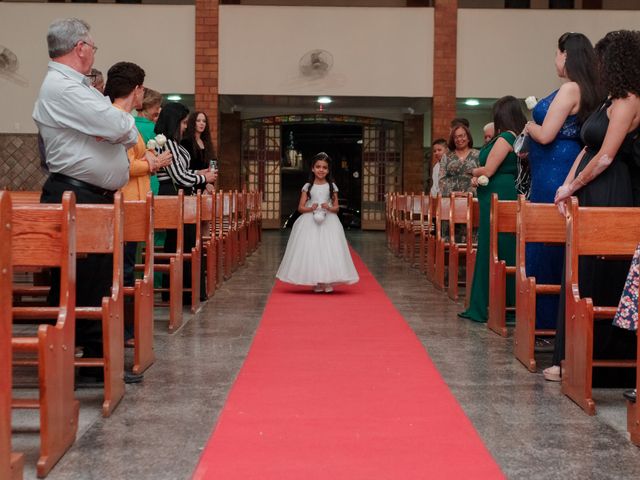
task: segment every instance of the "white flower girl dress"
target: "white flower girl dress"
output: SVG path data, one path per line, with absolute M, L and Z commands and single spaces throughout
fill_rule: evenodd
M 315 212 L 303 213 L 295 222 L 281 263 L 276 276 L 280 281 L 300 285 L 337 284 L 352 284 L 358 281 L 359 277 L 352 260 L 342 226 L 336 214 L 329 212 L 320 212 L 320 206 Z M 330 203 L 330 192 L 329 183 L 312 186 L 310 197 L 305 206 L 309 207 L 313 204 Z M 310 184 L 306 183 L 301 191 L 308 191 Z M 334 183 L 334 192 L 339 191 Z

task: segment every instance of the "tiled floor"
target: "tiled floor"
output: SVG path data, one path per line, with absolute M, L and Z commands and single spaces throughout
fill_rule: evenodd
M 351 232 L 347 235 L 353 245 L 422 342 L 442 375 L 507 476 L 514 479 L 592 478 L 597 479 L 640 478 L 640 450 L 629 442 L 626 432 L 626 412 L 620 390 L 596 390 L 598 415 L 590 418 L 560 393 L 559 385 L 545 382 L 540 374 L 531 374 L 514 359 L 511 352 L 511 339 L 504 339 L 489 332 L 485 326 L 458 319 L 456 315 L 461 307 L 433 288 L 418 271 L 388 253 L 383 233 Z M 147 373 L 143 384 L 127 386 L 126 397 L 111 418 L 102 419 L 99 409 L 101 391 L 81 389 L 81 425 L 76 443 L 49 475 L 49 480 L 94 479 L 184 479 L 189 478 L 247 353 L 274 280 L 274 275 L 286 243 L 286 237 L 278 232 L 266 232 L 261 247 L 184 327 L 173 335 L 167 334 L 162 322 L 158 322 L 156 333 L 157 362 Z M 14 419 L 24 432 L 14 436 L 14 450 L 27 452 L 25 479 L 35 478 L 34 467 L 37 454 L 37 434 L 28 432 L 28 425 L 34 425 L 34 414 L 20 414 Z M 539 363 L 545 368 L 551 358 L 547 354 Z

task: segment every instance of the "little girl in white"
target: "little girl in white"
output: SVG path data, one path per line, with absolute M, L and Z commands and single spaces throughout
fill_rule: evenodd
M 350 254 L 342 226 L 337 216 L 339 210 L 337 188 L 330 174 L 330 157 L 322 151 L 313 157 L 309 181 L 302 189 L 298 210 L 302 215 L 295 221 L 283 259 L 276 275 L 281 281 L 299 285 L 311 285 L 315 292 L 332 292 L 334 284 L 352 284 L 357 282 L 359 278 Z

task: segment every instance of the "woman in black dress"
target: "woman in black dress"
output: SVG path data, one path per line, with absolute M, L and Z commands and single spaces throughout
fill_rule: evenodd
M 596 46 L 601 62 L 601 75 L 609 96 L 602 106 L 585 121 L 580 133 L 585 146 L 576 159 L 563 185 L 558 188 L 555 199 L 560 211 L 564 214 L 565 202 L 572 195 L 578 196 L 579 206 L 616 207 L 629 207 L 634 205 L 633 192 L 632 172 L 636 170 L 631 153 L 631 148 L 640 126 L 640 32 L 622 30 L 608 33 Z M 628 261 L 601 260 L 594 257 L 583 257 L 579 263 L 579 286 L 581 296 L 594 298 L 594 304 L 616 306 L 623 288 L 629 265 Z M 619 332 L 606 322 L 599 322 L 594 333 L 594 356 L 601 358 L 614 350 L 619 350 L 626 340 L 617 338 Z M 565 317 L 564 293 L 561 293 L 553 366 L 544 371 L 545 379 L 552 381 L 560 381 L 560 363 L 564 358 L 564 327 Z
M 188 118 L 186 131 L 181 141 L 181 145 L 187 150 L 190 156 L 190 169 L 196 171 L 211 168 L 211 160 L 216 160 L 216 157 L 211 138 L 209 126 L 209 121 L 207 115 L 201 111 L 197 111 L 190 114 Z M 193 190 L 201 189 L 204 192 L 207 188 L 207 184 L 199 184 Z

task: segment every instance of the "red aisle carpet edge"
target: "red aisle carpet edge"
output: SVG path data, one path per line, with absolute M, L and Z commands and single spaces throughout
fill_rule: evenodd
M 313 294 L 309 289 L 276 282 L 251 348 L 193 476 L 194 480 L 251 479 L 305 480 L 318 479 L 367 479 L 504 478 L 499 468 L 430 360 L 424 348 L 359 257 L 351 251 L 361 279 L 357 285 L 338 286 L 333 294 Z

